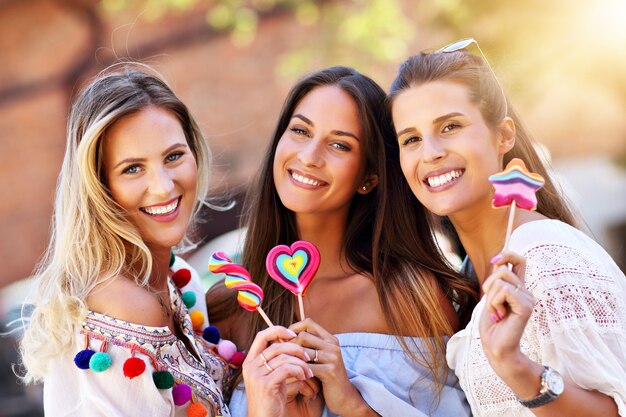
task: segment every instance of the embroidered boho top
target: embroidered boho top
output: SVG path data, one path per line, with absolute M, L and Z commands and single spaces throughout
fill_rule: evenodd
M 521 342 L 521 349 L 532 360 L 552 367 L 584 389 L 599 391 L 614 398 L 621 416 L 626 416 L 626 308 L 626 279 L 623 273 L 604 250 L 597 243 L 575 228 L 556 220 L 539 220 L 521 225 L 511 235 L 510 250 L 524 255 L 526 259 L 525 285 L 535 297 L 536 303 Z M 450 367 L 454 369 L 466 394 L 474 416 L 491 416 L 532 417 L 533 413 L 519 404 L 510 388 L 497 376 L 489 365 L 482 348 L 479 333 L 479 321 L 486 304 L 484 297 L 474 310 L 470 323 L 448 341 L 447 360 Z
M 336 334 L 340 344 L 344 363 L 350 381 L 358 390 L 370 407 L 383 417 L 462 417 L 470 415 L 469 407 L 453 373 L 449 373 L 438 402 L 435 398 L 436 385 L 427 369 L 417 364 L 404 351 L 395 336 L 382 334 L 363 333 Z M 233 417 L 247 416 L 246 395 L 242 384 L 234 391 L 230 404 Z M 424 342 L 419 338 L 412 338 L 419 350 Z M 325 408 L 321 417 L 336 416 Z M 409 346 L 414 345 L 409 341 Z
M 46 416 L 186 416 L 188 407 L 195 402 L 203 404 L 210 416 L 230 416 L 221 392 L 223 379 L 228 376 L 228 364 L 215 353 L 215 348 L 195 333 L 190 315 L 174 283 L 170 279 L 169 284 L 171 307 L 183 333 L 195 351 L 197 358 L 188 351 L 185 345 L 166 327 L 152 327 L 127 322 L 102 314 L 90 311 L 84 321 L 74 350 L 60 356 L 54 361 L 44 382 L 44 405 Z M 73 364 L 74 355 L 85 348 L 86 338 L 91 351 L 106 351 L 111 360 L 109 368 L 99 372 L 88 369 L 81 369 Z M 143 360 L 146 366 L 145 370 L 131 379 L 125 375 L 125 362 L 133 356 Z M 153 380 L 153 371 L 167 371 L 173 376 L 175 383 L 174 388 L 158 389 Z M 206 312 L 203 287 L 192 282 L 184 287 L 197 293 L 198 304 L 193 310 Z M 193 399 L 181 404 L 185 396 L 175 396 L 174 389 L 184 383 L 192 389 Z M 172 270 L 188 265 L 178 258 Z M 192 280 L 198 277 L 194 272 Z

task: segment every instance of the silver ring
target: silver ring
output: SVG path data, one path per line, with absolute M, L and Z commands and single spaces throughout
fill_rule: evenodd
M 264 361 L 264 365 L 271 373 L 274 370 L 269 364 L 267 359 L 261 351 L 260 356 Z
M 318 356 L 318 351 L 317 349 L 313 349 L 315 350 L 315 353 L 313 361 L 315 363 L 317 363 L 319 359 Z

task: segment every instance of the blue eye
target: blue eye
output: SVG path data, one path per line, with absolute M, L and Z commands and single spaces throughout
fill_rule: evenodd
M 168 155 L 167 154 L 166 161 L 169 162 L 173 162 L 181 158 L 184 154 L 184 152 L 180 151 L 176 151 L 178 152 L 174 152 Z
M 125 174 L 136 174 L 140 172 L 140 166 L 138 165 L 131 165 L 123 170 L 122 173 Z

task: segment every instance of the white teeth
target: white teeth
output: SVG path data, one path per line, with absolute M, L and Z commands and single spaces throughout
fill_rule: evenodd
M 322 185 L 322 182 L 307 178 L 294 172 L 291 173 L 292 178 L 301 183 L 303 183 L 309 185 L 317 186 Z
M 444 185 L 461 176 L 463 172 L 456 170 L 437 176 L 429 177 L 427 178 L 428 184 L 432 187 L 438 187 Z
M 160 215 L 169 214 L 175 210 L 178 206 L 179 202 L 179 199 L 176 199 L 174 202 L 166 206 L 149 207 L 145 207 L 141 210 L 151 215 Z

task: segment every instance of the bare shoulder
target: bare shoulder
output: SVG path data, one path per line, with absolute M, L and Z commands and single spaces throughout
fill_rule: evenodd
M 88 296 L 86 301 L 89 309 L 127 322 L 149 326 L 159 327 L 167 325 L 164 316 L 162 307 L 156 295 L 125 276 L 119 275 L 110 282 L 99 286 Z M 169 294 L 165 294 L 164 298 L 169 301 Z

